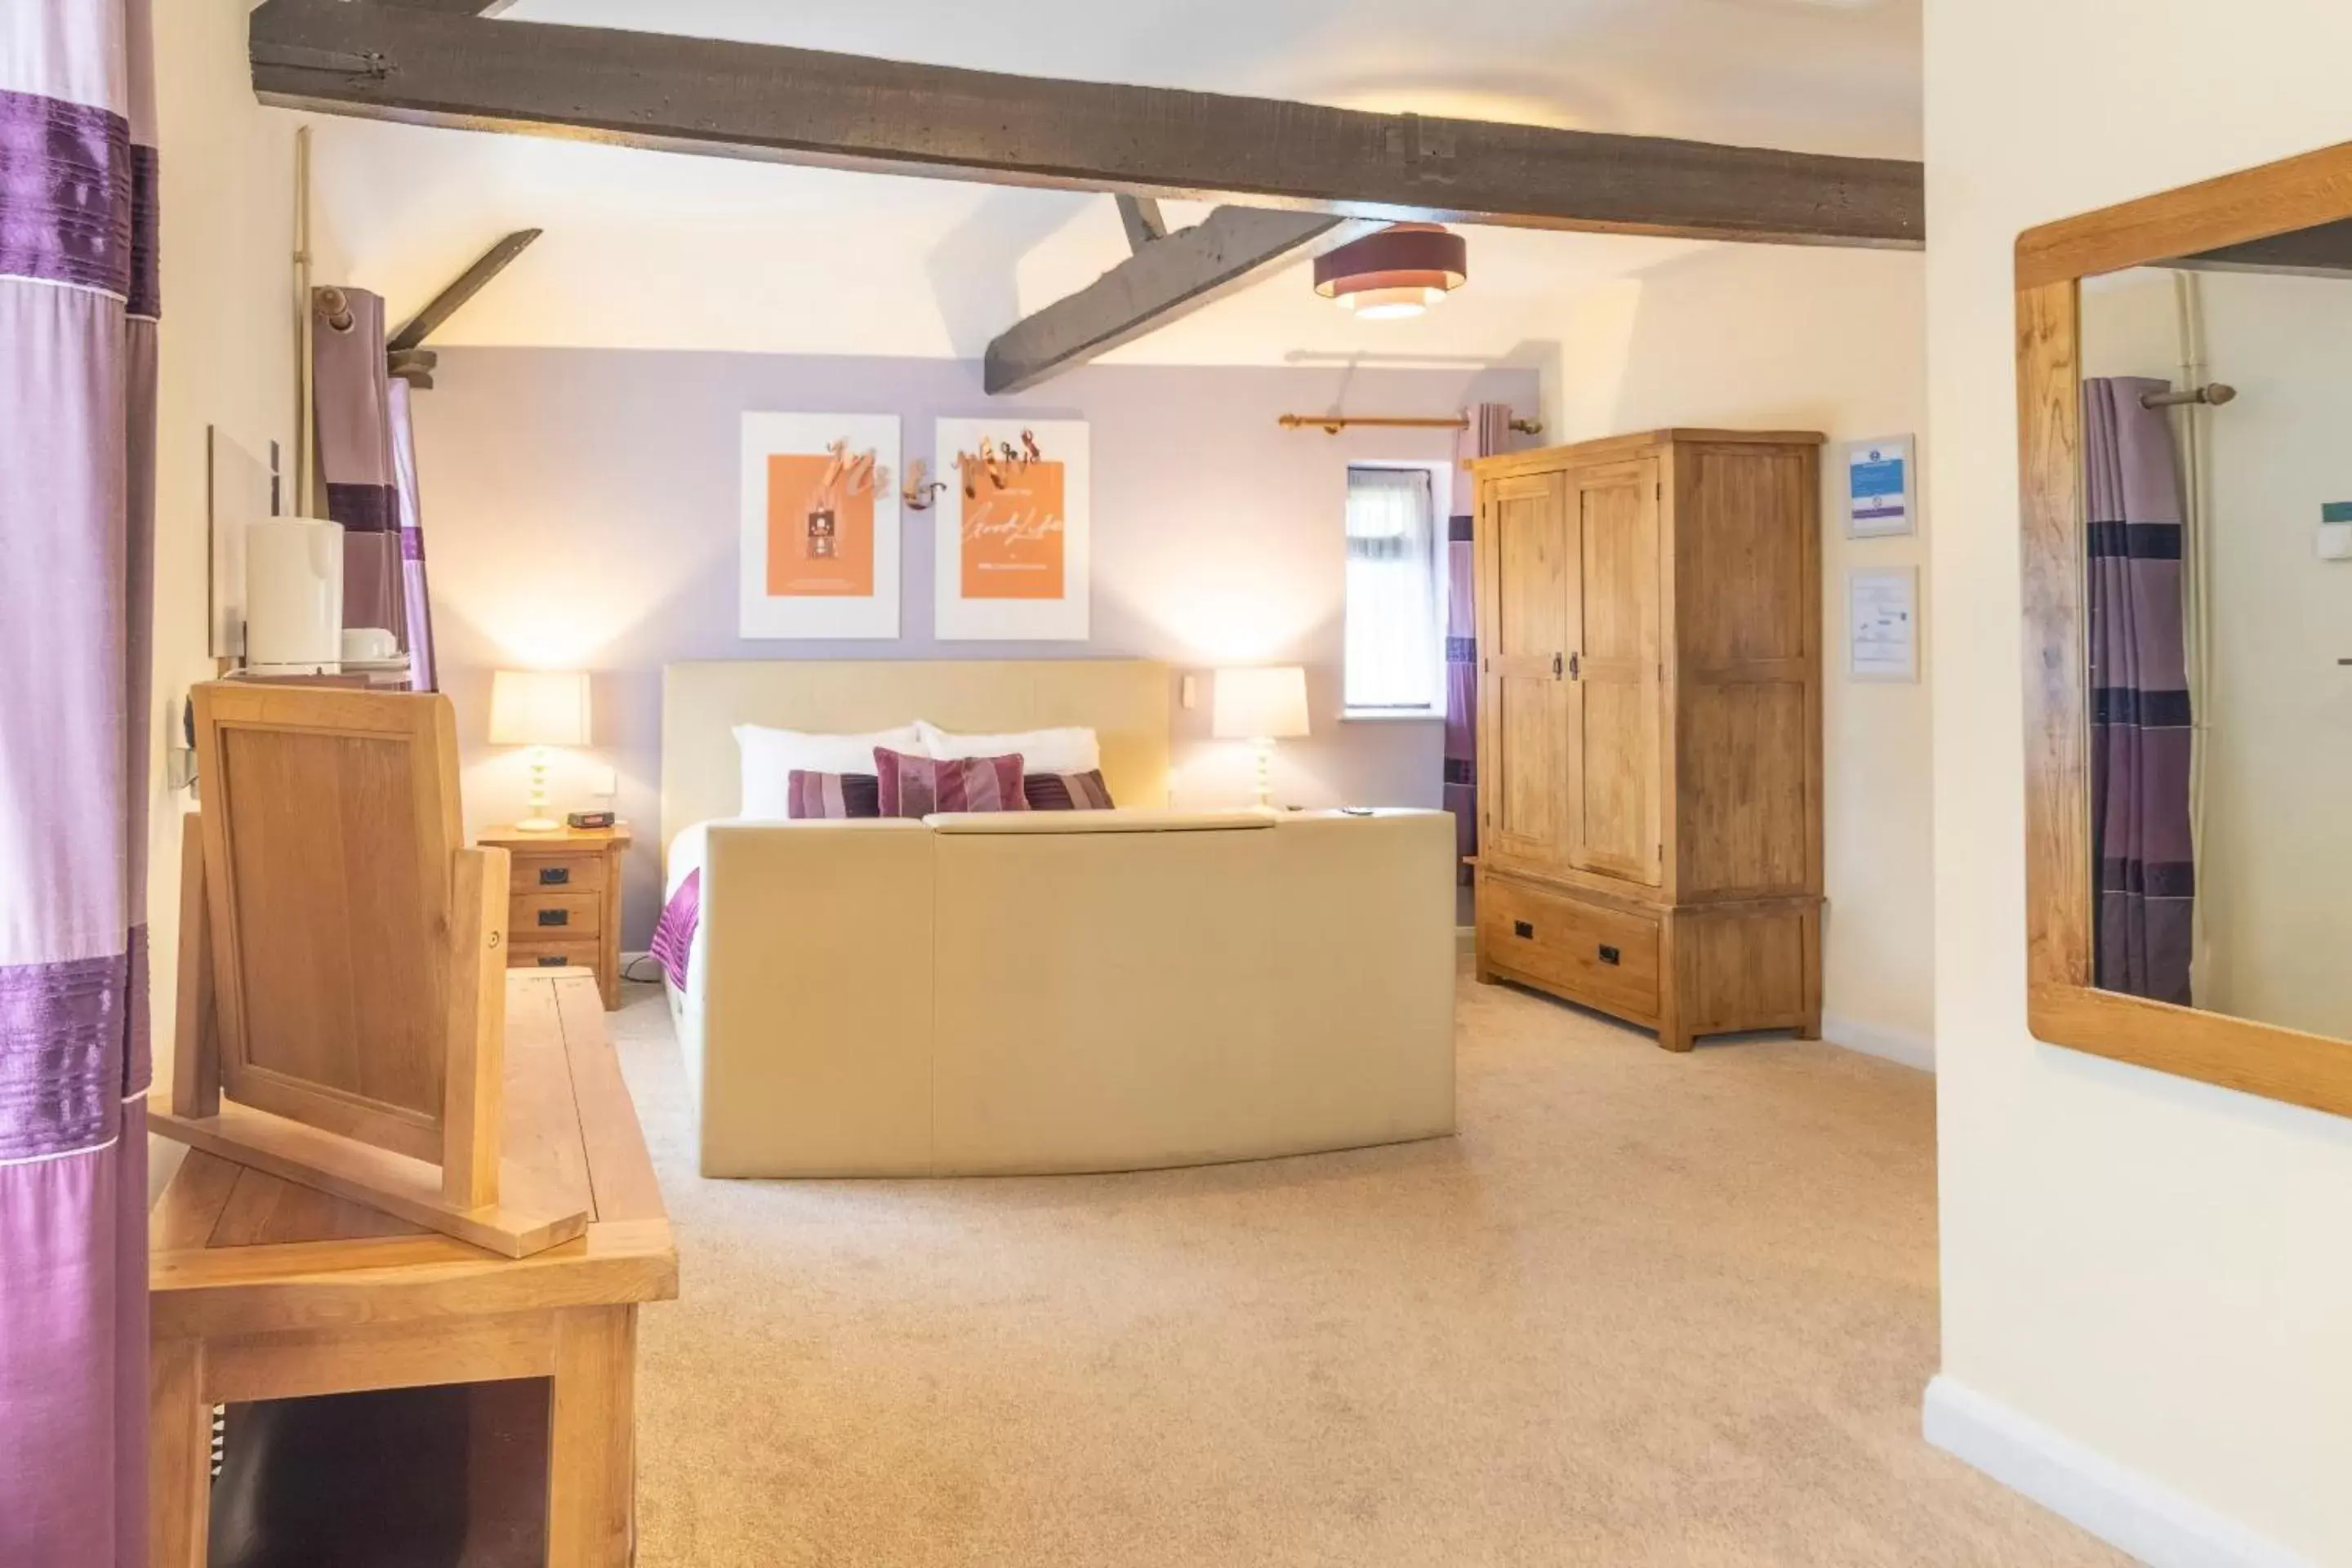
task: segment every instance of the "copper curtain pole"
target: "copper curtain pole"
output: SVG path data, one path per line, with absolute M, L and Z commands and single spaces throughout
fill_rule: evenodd
M 1371 426 L 1467 429 L 1468 417 L 1317 416 L 1285 414 L 1279 417 L 1278 423 L 1285 429 L 1317 428 L 1333 436 L 1348 426 Z M 1509 423 L 1511 430 L 1530 435 L 1541 435 L 1542 426 L 1539 421 L 1513 418 Z

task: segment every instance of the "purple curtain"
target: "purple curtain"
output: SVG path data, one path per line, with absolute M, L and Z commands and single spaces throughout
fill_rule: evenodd
M 410 646 L 400 490 L 385 353 L 383 300 L 373 294 L 356 289 L 321 287 L 313 290 L 313 390 L 318 478 L 328 517 L 344 527 L 344 626 L 389 628 L 404 652 Z
M 2088 380 L 2083 388 L 2087 520 L 2093 863 L 2096 877 L 2095 984 L 2102 989 L 2189 1005 L 2195 887 L 2190 803 L 2192 728 L 2184 651 L 2182 515 L 2176 446 L 2168 415 L 2142 406 L 2142 394 L 2169 389 L 2165 382 L 2139 377 Z
M 436 691 L 436 663 L 421 523 L 420 496 L 415 449 L 411 404 L 413 388 L 408 382 L 395 378 L 388 381 L 387 391 L 392 450 L 396 476 L 404 614 L 402 645 L 411 655 L 411 689 L 419 691 Z
M 1448 538 L 1447 680 L 1442 804 L 1455 818 L 1458 858 L 1477 853 L 1475 748 L 1478 684 L 1475 637 L 1473 528 L 1475 517 L 1475 486 L 1467 464 L 1470 459 L 1503 451 L 1510 440 L 1510 408 L 1501 404 L 1477 404 L 1468 412 L 1468 426 L 1458 438 Z M 1460 883 L 1471 880 L 1469 867 L 1461 866 L 1456 873 Z
M 144 1093 L 149 1064 L 144 919 L 148 788 L 157 290 L 157 175 L 148 7 L 144 0 L 49 0 L 0 24 L 0 1563 L 125 1568 L 145 1563 L 147 1341 Z

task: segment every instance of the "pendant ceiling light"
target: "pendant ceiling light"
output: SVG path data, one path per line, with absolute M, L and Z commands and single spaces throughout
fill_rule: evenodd
M 1444 299 L 1447 292 L 1467 281 L 1465 240 L 1443 226 L 1425 223 L 1398 223 L 1318 256 L 1313 264 L 1316 292 L 1363 318 L 1384 319 L 1416 316 Z

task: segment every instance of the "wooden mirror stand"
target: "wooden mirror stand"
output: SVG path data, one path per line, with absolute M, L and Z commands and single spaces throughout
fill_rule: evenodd
M 2336 1114 L 2352 1115 L 2352 1042 L 2095 988 L 2091 792 L 2080 299 L 2084 278 L 2245 246 L 2255 259 L 2262 241 L 2352 219 L 2352 143 L 2048 225 L 2022 235 L 2016 254 L 2022 489 L 2029 1019 L 2033 1035 L 2045 1042 Z

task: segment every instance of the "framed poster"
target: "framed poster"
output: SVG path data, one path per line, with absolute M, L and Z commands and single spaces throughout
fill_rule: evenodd
M 741 423 L 740 635 L 747 638 L 894 638 L 899 635 L 900 501 L 898 493 L 899 422 L 896 416 L 746 413 Z
M 941 418 L 936 428 L 936 468 L 945 488 L 936 506 L 935 635 L 941 639 L 1083 640 L 1089 637 L 1090 548 L 1088 426 L 1084 421 Z
M 1916 567 L 1853 570 L 1848 574 L 1849 674 L 1855 680 L 1912 682 L 1919 679 L 1918 574 Z
M 1907 535 L 1916 532 L 1914 437 L 1902 435 L 1848 444 L 1845 449 L 1847 537 L 1864 538 Z

